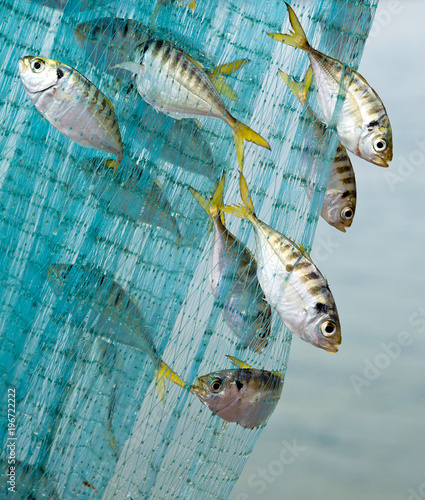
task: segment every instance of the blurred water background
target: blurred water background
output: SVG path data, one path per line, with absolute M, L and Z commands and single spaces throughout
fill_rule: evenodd
M 343 332 L 343 342 L 339 353 L 332 357 L 296 339 L 293 343 L 282 397 L 272 418 L 256 446 L 231 496 L 232 500 L 266 499 L 309 500 L 339 499 L 414 500 L 425 498 L 425 345 L 424 248 L 425 134 L 424 33 L 425 3 L 421 0 L 380 0 L 370 36 L 366 44 L 359 70 L 380 95 L 390 116 L 394 137 L 394 159 L 387 171 L 351 156 L 357 178 L 358 200 L 355 220 L 346 234 L 339 233 L 320 219 L 312 254 L 330 284 L 337 301 Z

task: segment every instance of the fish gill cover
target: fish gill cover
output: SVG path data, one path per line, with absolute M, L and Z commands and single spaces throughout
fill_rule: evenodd
M 16 491 L 17 498 L 227 498 L 280 396 L 293 334 L 285 314 L 298 314 L 303 303 L 309 314 L 324 317 L 332 313 L 332 295 L 323 295 L 326 284 L 306 253 L 310 250 L 339 140 L 338 114 L 344 101 L 339 99 L 329 127 L 318 137 L 311 117 L 322 116 L 316 80 L 308 95 L 308 107 L 304 107 L 282 81 L 279 70 L 301 82 L 310 66 L 306 52 L 284 45 L 266 35 L 290 31 L 287 5 L 281 1 L 197 0 L 196 2 L 2 0 L 0 133 L 0 341 L 3 492 Z M 322 0 L 317 2 L 291 2 L 311 46 L 357 70 L 378 1 Z M 278 233 L 285 236 L 277 250 L 287 261 L 277 294 L 266 277 L 277 274 L 268 268 L 269 243 Z M 322 348 L 336 351 L 340 340 L 337 313 L 315 326 L 315 334 L 333 339 Z M 256 218 L 242 221 L 226 205 L 254 205 Z M 303 298 L 289 296 L 297 283 L 314 282 Z M 316 299 L 312 306 L 307 300 L 321 289 L 325 302 Z M 254 224 L 267 223 L 271 231 L 266 236 Z M 286 309 L 278 314 L 277 302 L 286 300 Z

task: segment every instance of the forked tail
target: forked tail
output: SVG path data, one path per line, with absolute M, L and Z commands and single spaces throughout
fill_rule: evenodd
M 185 382 L 165 363 L 161 360 L 158 364 L 158 366 L 155 372 L 155 377 L 156 385 L 160 401 L 164 404 L 165 386 L 165 378 L 170 380 L 177 385 L 181 387 L 185 387 Z
M 225 174 L 224 171 L 220 180 L 217 185 L 212 198 L 208 200 L 197 191 L 191 187 L 188 188 L 196 200 L 205 211 L 213 220 L 217 218 L 222 212 L 224 207 L 223 202 L 223 198 L 225 179 Z M 224 224 L 224 215 L 221 220 Z
M 308 52 L 312 49 L 309 44 L 305 33 L 295 13 L 291 7 L 286 3 L 289 15 L 290 22 L 293 30 L 289 34 L 275 33 L 269 33 L 268 35 L 273 39 L 281 42 L 287 45 L 295 47 Z
M 299 82 L 296 81 L 290 76 L 279 69 L 279 74 L 296 98 L 304 105 L 306 101 L 308 91 L 312 81 L 313 72 L 311 66 L 310 66 L 303 80 Z
M 241 172 L 243 171 L 244 157 L 244 149 L 243 140 L 249 141 L 267 149 L 271 150 L 269 143 L 261 136 L 249 127 L 241 122 L 230 117 L 228 122 L 231 127 L 233 132 L 237 155 L 239 167 Z
M 241 198 L 245 206 L 237 205 L 226 206 L 223 211 L 248 221 L 253 221 L 255 218 L 255 213 L 253 204 L 245 178 L 241 171 L 240 176 L 240 190 Z

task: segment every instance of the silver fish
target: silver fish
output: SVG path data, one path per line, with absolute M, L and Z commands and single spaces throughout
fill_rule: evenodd
M 19 59 L 19 67 L 21 80 L 28 95 L 38 111 L 57 129 L 64 135 L 78 144 L 84 147 L 102 150 L 117 156 L 115 171 L 123 157 L 123 146 L 119 127 L 115 114 L 114 107 L 98 88 L 72 67 L 57 61 L 40 57 L 26 56 Z
M 217 371 L 197 378 L 196 383 L 191 386 L 191 391 L 197 395 L 201 402 L 208 406 L 211 411 L 225 421 L 234 422 L 245 428 L 252 429 L 263 425 L 268 419 L 279 401 L 283 385 L 283 378 L 280 373 L 252 368 L 235 358 L 229 357 L 240 368 Z
M 55 293 L 59 294 L 68 293 L 71 299 L 77 301 L 80 306 L 87 308 L 97 316 L 91 326 L 103 339 L 109 342 L 128 346 L 147 354 L 156 368 L 155 375 L 156 385 L 160 399 L 163 403 L 165 391 L 165 377 L 179 385 L 184 386 L 184 382 L 161 360 L 157 353 L 151 336 L 146 326 L 143 315 L 136 302 L 112 277 L 93 267 L 84 266 L 78 267 L 71 264 L 51 264 L 47 272 L 48 280 L 52 283 Z
M 334 160 L 332 164 L 328 182 L 321 211 L 321 216 L 331 225 L 344 233 L 351 225 L 354 217 L 356 205 L 356 186 L 354 170 L 352 164 L 345 148 L 340 142 L 338 144 Z M 300 82 L 296 82 L 283 71 L 279 70 L 280 75 L 294 95 L 298 98 L 301 103 L 305 105 L 306 99 L 306 95 L 312 74 L 310 69 L 304 80 Z M 315 138 L 319 143 L 326 133 L 326 127 L 309 106 L 306 111 L 306 119 L 310 121 L 313 125 Z M 311 174 L 313 178 L 319 175 L 318 169 L 320 165 L 316 160 Z M 315 185 L 312 182 L 307 192 L 310 199 L 313 198 Z
M 211 286 L 215 297 L 221 297 L 223 304 L 222 312 L 226 322 L 234 334 L 241 340 L 240 347 L 249 347 L 258 352 L 267 347 L 271 325 L 271 309 L 264 296 L 257 278 L 257 264 L 248 249 L 227 230 L 220 216 L 223 205 L 223 196 L 225 180 L 224 173 L 211 199 L 207 200 L 192 188 L 189 188 L 192 194 L 213 221 L 214 229 L 214 238 L 211 265 Z
M 147 42 L 156 32 L 137 20 L 120 18 L 104 17 L 79 24 L 76 29 L 75 34 L 76 39 L 90 61 L 101 70 L 118 77 L 123 78 L 132 77 L 129 71 L 115 66 L 127 60 L 129 54 L 133 54 L 137 47 Z M 242 68 L 249 60 L 243 59 L 220 65 L 211 69 L 207 68 L 195 59 L 186 56 L 194 64 L 205 73 L 218 92 L 232 100 L 236 100 L 236 93 L 224 80 L 225 76 L 232 74 Z
M 378 95 L 361 75 L 339 61 L 328 56 L 312 48 L 309 44 L 299 21 L 291 7 L 287 4 L 290 22 L 293 30 L 290 34 L 275 33 L 268 35 L 276 40 L 305 51 L 308 55 L 312 67 L 319 105 L 326 124 L 330 126 L 341 88 L 346 94 L 336 125 L 338 135 L 341 142 L 348 150 L 368 161 L 386 168 L 393 157 L 393 145 L 391 125 L 385 108 Z
M 242 171 L 243 166 L 244 152 L 243 139 L 247 140 L 270 150 L 268 142 L 258 134 L 248 127 L 234 118 L 227 109 L 225 103 L 200 64 L 180 49 L 161 39 L 152 39 L 140 45 L 136 51 L 135 60 L 122 63 L 115 67 L 125 69 L 136 75 L 136 84 L 138 92 L 146 102 L 158 111 L 176 119 L 206 117 L 224 120 L 231 127 L 235 142 L 239 166 Z
M 254 208 L 244 176 L 240 174 L 241 197 L 245 207 L 237 206 L 225 207 L 224 211 L 251 222 L 255 230 L 257 267 L 257 273 L 258 279 L 268 302 L 275 309 L 286 326 L 296 335 L 308 342 L 329 352 L 338 352 L 337 345 L 341 344 L 341 335 L 339 319 L 335 303 L 327 282 L 304 249 L 293 242 L 285 236 L 261 221 L 255 215 Z
M 106 210 L 113 215 L 121 215 L 137 223 L 147 224 L 167 231 L 175 237 L 178 245 L 182 237 L 177 220 L 173 215 L 172 210 L 161 183 L 156 179 L 149 178 L 140 171 L 134 170 L 129 176 L 124 173 L 113 175 L 114 161 L 97 158 L 91 158 L 81 166 L 91 184 L 90 192 L 106 206 Z

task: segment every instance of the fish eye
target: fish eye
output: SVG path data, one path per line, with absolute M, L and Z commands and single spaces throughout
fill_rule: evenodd
M 336 331 L 336 324 L 331 321 L 326 321 L 322 323 L 320 327 L 322 333 L 325 337 L 329 337 L 333 335 Z
M 376 152 L 379 152 L 377 153 L 384 151 L 387 147 L 387 142 L 382 138 L 380 138 L 376 140 L 375 141 L 373 145 L 373 146 Z
M 222 380 L 218 378 L 216 379 L 214 379 L 211 383 L 211 391 L 214 392 L 218 392 L 220 389 L 222 385 Z
M 350 207 L 346 207 L 341 210 L 341 217 L 346 220 L 348 220 L 352 219 L 353 215 L 353 211 Z
M 30 66 L 33 72 L 38 73 L 44 70 L 45 65 L 44 61 L 43 61 L 39 59 L 36 59 L 32 61 Z

